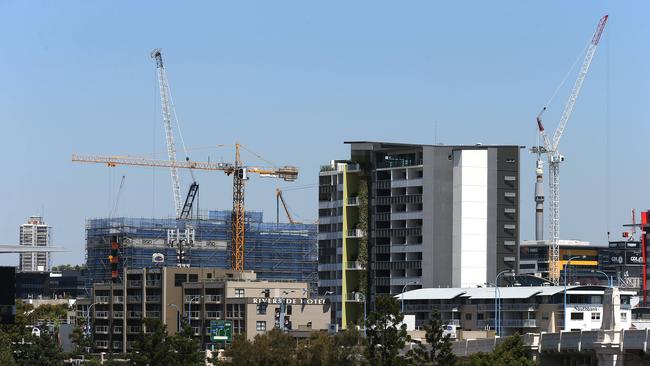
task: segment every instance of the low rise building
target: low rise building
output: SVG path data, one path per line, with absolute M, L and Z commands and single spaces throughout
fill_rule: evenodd
M 144 318 L 159 318 L 167 325 L 168 334 L 175 334 L 185 322 L 190 325 L 195 336 L 200 337 L 204 348 L 211 348 L 213 344 L 210 337 L 211 322 L 218 320 L 231 321 L 233 334 L 245 333 L 249 339 L 274 328 L 286 330 L 327 330 L 330 318 L 329 303 L 323 298 L 312 298 L 308 282 L 260 281 L 252 271 L 237 272 L 215 268 L 158 267 L 139 269 L 125 269 L 121 282 L 94 283 L 92 304 L 88 305 L 94 325 L 92 329 L 96 352 L 128 352 L 143 329 Z
M 415 315 L 415 328 L 421 327 L 429 321 L 433 310 L 439 312 L 444 323 L 455 325 L 466 331 L 486 330 L 495 329 L 495 324 L 500 326 L 501 330 L 500 334 L 505 336 L 517 333 L 521 334 L 535 332 L 558 332 L 562 330 L 593 330 L 601 328 L 604 316 L 603 305 L 606 292 L 612 290 L 602 286 L 567 286 L 567 312 L 564 311 L 564 286 L 522 286 L 517 287 L 447 288 L 431 288 L 412 290 L 396 296 L 399 301 L 403 301 L 404 313 L 408 315 Z M 614 306 L 614 320 L 624 329 L 629 329 L 631 325 L 631 309 L 630 300 L 636 293 L 632 291 L 619 291 L 620 305 Z M 498 325 L 495 320 L 497 312 L 500 318 Z M 495 307 L 495 301 L 498 297 L 500 306 Z
M 572 260 L 567 271 L 569 282 L 592 283 L 589 278 L 595 277 L 597 282 L 601 278 L 603 285 L 607 283 L 604 277 L 592 274 L 590 271 L 599 269 L 599 256 L 601 252 L 607 248 L 607 244 L 595 244 L 587 241 L 571 240 L 559 240 L 560 251 L 559 254 L 560 258 L 559 275 L 562 279 L 564 275 L 563 271 L 568 260 L 573 257 L 585 257 Z M 550 242 L 546 240 L 526 240 L 521 242 L 519 249 L 519 274 L 531 274 L 545 279 L 549 279 L 549 263 L 550 259 L 549 254 Z

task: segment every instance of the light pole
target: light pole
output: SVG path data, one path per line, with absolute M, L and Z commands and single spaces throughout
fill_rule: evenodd
M 401 295 L 401 312 L 404 313 L 404 293 L 406 289 L 409 285 L 417 285 L 420 283 L 417 281 L 413 281 L 406 283 L 403 287 Z
M 498 273 L 495 279 L 495 309 L 494 322 L 495 320 L 494 326 L 496 335 L 500 335 L 499 323 L 500 305 L 500 293 L 498 281 L 500 276 L 507 273 L 514 275 L 514 270 L 510 269 L 511 270 L 504 270 Z
M 599 273 L 604 275 L 607 279 L 608 287 L 613 287 L 613 282 L 611 278 L 608 274 L 603 271 L 599 270 L 591 270 L 592 273 Z
M 365 338 L 367 334 L 366 331 L 366 325 L 367 309 L 366 305 L 367 305 L 366 301 L 366 297 L 364 293 L 360 292 L 355 292 L 355 297 L 357 293 L 361 298 L 360 301 L 363 301 L 364 309 L 364 313 L 363 322 L 364 326 L 363 330 L 364 332 L 364 336 Z
M 291 291 L 283 290 L 283 295 L 285 295 L 285 298 L 281 300 L 280 309 L 280 328 L 282 332 L 286 332 L 286 328 L 284 322 L 285 312 L 286 310 L 286 295 L 290 294 L 295 292 L 295 290 L 289 290 Z
M 196 295 L 192 297 L 190 297 L 188 307 L 188 323 L 190 326 L 191 328 L 191 309 L 192 301 L 196 300 L 194 299 L 199 299 L 203 298 L 203 295 Z
M 90 304 L 87 310 L 87 313 L 86 320 L 88 327 L 87 325 L 86 334 L 87 336 L 91 336 L 92 334 L 91 328 L 90 313 L 91 308 L 97 304 L 98 303 L 94 303 Z
M 564 313 L 564 330 L 567 330 L 568 321 L 567 310 L 567 279 L 566 281 L 567 275 L 567 269 L 573 259 L 584 259 L 587 257 L 583 255 L 581 256 L 575 256 L 568 259 L 564 266 L 564 307 L 563 305 Z
M 176 323 L 177 327 L 176 332 L 179 332 L 180 330 L 180 311 L 177 305 L 172 303 L 171 303 L 167 305 L 170 306 L 176 309 L 177 313 L 176 319 Z

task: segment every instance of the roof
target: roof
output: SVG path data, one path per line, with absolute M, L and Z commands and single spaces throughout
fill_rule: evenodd
M 608 243 L 601 243 L 603 242 L 596 243 L 592 243 L 588 241 L 574 240 L 559 240 L 558 243 L 560 247 L 572 247 L 588 249 L 604 248 L 608 248 Z M 550 246 L 550 240 L 523 240 L 519 245 L 526 247 L 531 247 Z
M 512 147 L 525 148 L 525 146 L 521 146 L 516 144 L 485 144 L 481 143 L 469 144 L 444 144 L 440 143 L 436 144 L 429 144 L 407 143 L 394 142 L 380 141 L 344 141 L 344 144 L 377 144 L 386 145 L 389 147 L 410 147 L 433 146 L 448 147 L 457 148 L 461 148 L 500 147 Z
M 445 300 L 452 299 L 459 296 L 472 299 L 494 299 L 495 295 L 495 287 L 482 287 L 478 288 L 430 288 L 413 290 L 403 293 L 403 300 Z M 499 297 L 502 299 L 527 299 L 534 296 L 551 296 L 564 292 L 564 286 L 516 286 L 514 287 L 499 287 Z M 602 294 L 606 286 L 598 286 L 590 285 L 586 286 L 578 285 L 567 286 L 568 293 L 577 294 Z M 624 295 L 631 295 L 635 293 L 630 291 L 619 291 Z M 400 300 L 402 299 L 402 294 L 394 296 Z

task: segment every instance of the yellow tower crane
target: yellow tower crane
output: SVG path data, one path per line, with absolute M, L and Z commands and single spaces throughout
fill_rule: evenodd
M 296 181 L 298 174 L 298 170 L 295 166 L 267 167 L 244 166 L 240 158 L 240 149 L 241 145 L 237 143 L 235 147 L 235 164 L 186 161 L 169 161 L 148 159 L 124 156 L 72 155 L 72 162 L 97 163 L 103 163 L 110 167 L 114 167 L 119 165 L 151 167 L 222 171 L 227 175 L 233 175 L 233 199 L 231 245 L 231 268 L 236 271 L 243 271 L 245 258 L 245 208 L 244 201 L 245 181 L 249 179 L 248 174 L 253 173 L 265 178 L 279 178 L 285 181 Z

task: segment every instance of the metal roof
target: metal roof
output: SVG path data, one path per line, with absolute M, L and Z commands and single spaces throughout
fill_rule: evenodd
M 460 288 L 425 288 L 423 289 L 418 289 L 405 292 L 402 294 L 394 296 L 401 300 L 403 295 L 403 300 L 413 300 L 432 299 L 436 299 L 445 300 L 452 299 L 461 295 L 467 291 L 472 289 Z
M 403 300 L 446 300 L 461 296 L 465 298 L 476 299 L 494 299 L 495 295 L 495 287 L 483 287 L 479 288 L 427 288 L 408 291 L 403 294 Z M 502 299 L 527 299 L 533 296 L 552 296 L 559 293 L 563 293 L 565 286 L 518 286 L 514 287 L 499 287 L 499 297 Z M 586 286 L 576 285 L 567 286 L 568 293 L 577 294 L 603 294 L 606 286 L 596 286 L 590 285 Z M 402 294 L 395 295 L 396 299 L 402 300 Z M 621 291 L 621 294 L 634 294 L 629 291 Z

